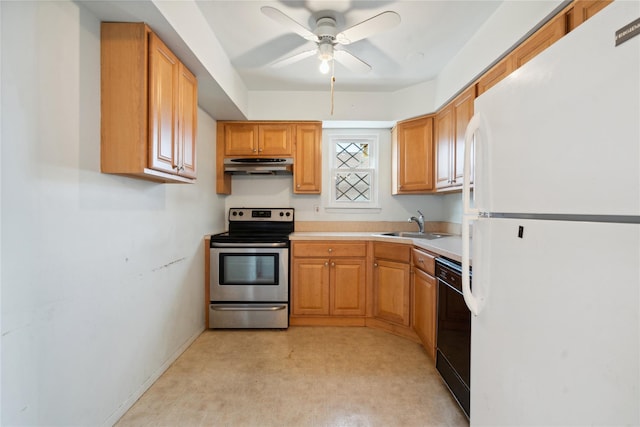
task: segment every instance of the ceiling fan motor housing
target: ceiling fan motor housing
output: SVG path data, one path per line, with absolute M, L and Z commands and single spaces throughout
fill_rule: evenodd
M 318 38 L 320 42 L 327 40 L 333 43 L 335 42 L 337 32 L 335 19 L 328 17 L 318 18 L 316 28 L 314 32 Z

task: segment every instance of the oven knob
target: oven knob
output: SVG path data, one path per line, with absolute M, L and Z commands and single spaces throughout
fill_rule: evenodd
M 233 216 L 237 216 L 237 212 L 235 211 L 233 211 L 232 214 Z
M 290 212 L 286 212 L 286 216 L 288 217 L 292 214 Z
M 285 213 L 281 212 L 278 214 L 282 217 L 285 215 L 283 214 Z
M 244 212 L 243 214 L 243 211 L 240 211 L 239 214 L 239 216 L 243 216 Z

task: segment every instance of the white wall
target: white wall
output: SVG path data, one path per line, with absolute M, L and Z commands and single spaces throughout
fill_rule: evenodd
M 458 53 L 443 69 L 438 75 L 434 100 L 435 109 L 441 106 L 458 91 L 469 83 L 504 53 L 508 51 L 524 36 L 541 22 L 561 4 L 563 0 L 551 0 L 517 1 L 509 0 L 503 2 L 462 49 Z
M 525 1 L 516 1 L 510 0 L 502 3 L 487 21 L 452 60 L 445 66 L 436 79 L 425 82 L 390 93 L 341 92 L 338 83 L 336 89 L 334 115 L 329 115 L 330 96 L 328 84 L 326 91 L 316 92 L 290 92 L 248 91 L 248 116 L 249 120 L 274 120 L 291 119 L 378 121 L 401 120 L 434 112 L 448 100 L 538 24 L 561 4 L 563 0 Z
M 325 92 L 283 92 L 249 91 L 249 118 L 254 120 L 330 120 L 337 123 L 360 122 L 360 126 L 367 122 L 396 121 L 434 112 L 558 7 L 562 0 L 540 1 L 505 1 L 456 56 L 443 70 L 436 79 L 394 92 L 377 94 L 354 92 L 344 93 L 337 89 L 334 98 L 334 114 L 330 115 L 330 96 L 329 89 Z M 266 206 L 296 206 L 296 218 L 303 220 L 342 221 L 398 221 L 418 209 L 423 210 L 429 220 L 445 221 L 457 223 L 461 221 L 461 196 L 457 193 L 444 196 L 390 196 L 390 143 L 384 142 L 382 146 L 384 150 L 380 163 L 380 174 L 387 180 L 381 185 L 382 209 L 379 213 L 341 214 L 324 210 L 328 182 L 323 183 L 323 196 L 295 196 L 291 194 L 292 188 L 291 178 L 275 177 L 262 178 L 250 177 L 233 177 L 233 195 L 227 198 L 225 207 L 252 206 L 259 202 Z M 314 207 L 321 206 L 320 212 L 316 213 Z M 326 168 L 326 157 L 322 160 Z
M 99 173 L 100 137 L 100 108 L 99 21 L 74 2 L 1 2 L 2 170 L 1 335 L 2 425 L 111 425 L 204 328 L 203 283 L 204 260 L 203 235 L 224 229 L 223 200 L 215 195 L 214 167 L 215 121 L 200 111 L 198 141 L 198 181 L 195 185 L 159 184 Z
M 292 191 L 294 179 L 290 176 L 232 176 L 232 194 L 226 198 L 226 208 L 237 207 L 277 207 L 290 206 L 296 208 L 296 220 L 305 221 L 404 221 L 421 209 L 428 221 L 440 221 L 450 217 L 445 210 L 440 195 L 411 195 L 391 196 L 391 140 L 390 129 L 323 129 L 323 190 L 321 195 L 295 195 Z M 330 136 L 336 134 L 356 134 L 377 135 L 379 142 L 379 163 L 378 167 L 379 183 L 379 198 L 381 209 L 377 211 L 343 212 L 326 210 L 329 194 L 330 183 L 328 165 L 328 149 Z M 315 212 L 315 206 L 319 206 L 319 212 Z

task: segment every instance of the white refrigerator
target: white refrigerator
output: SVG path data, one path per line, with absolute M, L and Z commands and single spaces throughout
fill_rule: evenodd
M 463 269 L 469 269 L 469 244 L 472 248 L 473 283 L 465 282 L 465 300 L 472 313 L 471 341 L 470 426 L 501 426 L 640 425 L 640 35 L 615 46 L 616 32 L 640 17 L 640 1 L 616 1 L 475 100 L 475 114 L 467 130 L 465 186 L 463 190 Z M 475 157 L 474 190 L 469 189 L 471 151 Z

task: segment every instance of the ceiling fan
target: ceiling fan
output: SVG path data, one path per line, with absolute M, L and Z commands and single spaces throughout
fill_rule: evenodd
M 281 67 L 292 64 L 310 56 L 317 55 L 320 60 L 320 72 L 327 74 L 331 68 L 331 61 L 335 59 L 353 72 L 365 73 L 371 70 L 371 66 L 361 59 L 341 47 L 356 42 L 393 27 L 400 23 L 400 16 L 396 12 L 386 11 L 341 31 L 337 29 L 336 19 L 332 16 L 324 16 L 317 19 L 315 28 L 311 30 L 296 21 L 278 9 L 270 6 L 264 6 L 260 9 L 264 14 L 305 39 L 316 43 L 317 47 L 277 61 L 271 65 Z

